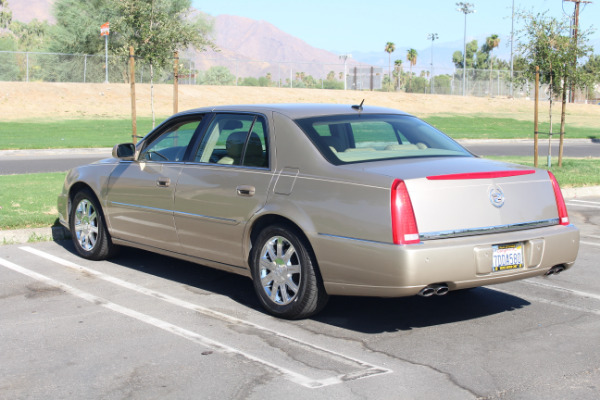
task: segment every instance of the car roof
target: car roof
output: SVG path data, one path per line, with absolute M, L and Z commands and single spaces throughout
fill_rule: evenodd
M 262 113 L 273 112 L 277 112 L 292 119 L 298 119 L 310 117 L 336 115 L 345 115 L 357 113 L 366 114 L 387 114 L 410 115 L 402 111 L 390 108 L 374 106 L 363 105 L 361 110 L 358 105 L 354 106 L 345 104 L 321 104 L 299 103 L 282 103 L 280 104 L 259 104 L 237 105 L 223 105 L 211 107 L 206 107 L 194 109 L 182 112 L 177 115 L 211 112 L 257 112 Z

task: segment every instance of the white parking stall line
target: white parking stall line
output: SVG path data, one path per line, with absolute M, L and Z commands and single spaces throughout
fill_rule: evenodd
M 526 284 L 546 288 L 564 292 L 566 292 L 572 295 L 585 298 L 595 299 L 600 301 L 600 295 L 598 294 L 580 291 L 578 290 L 570 289 L 555 285 L 529 280 L 524 280 L 523 283 Z
M 595 208 L 600 209 L 600 202 L 589 201 L 579 200 L 570 200 L 566 202 L 568 206 L 582 207 L 587 208 Z
M 600 247 L 600 243 L 593 242 L 583 241 L 580 240 L 580 244 L 588 245 L 593 246 Z
M 600 206 L 600 201 L 589 201 L 576 199 L 572 199 L 568 201 L 570 202 L 579 203 L 585 203 L 594 204 Z
M 122 306 L 102 298 L 83 291 L 46 276 L 25 268 L 6 260 L 0 258 L 0 264 L 14 271 L 46 284 L 57 288 L 67 293 L 94 304 L 98 305 L 156 327 L 201 345 L 221 352 L 239 355 L 269 367 L 281 373 L 293 382 L 309 388 L 326 386 L 320 382 L 317 382 L 307 377 L 276 365 L 213 340 L 202 336 L 196 333 L 164 321 Z
M 543 303 L 558 307 L 580 312 L 585 313 L 595 314 L 600 316 L 600 310 L 588 309 L 580 307 L 574 306 L 569 305 L 562 302 L 552 300 L 535 296 L 528 294 L 515 294 L 514 292 L 494 287 L 493 290 L 502 293 L 513 296 L 517 295 L 519 297 L 527 300 L 533 302 Z
M 333 385 L 345 382 L 393 372 L 392 370 L 374 365 L 370 363 L 300 340 L 254 323 L 231 316 L 151 289 L 146 288 L 77 264 L 28 246 L 24 246 L 20 249 L 63 266 L 87 273 L 95 277 L 130 290 L 167 302 L 176 306 L 184 308 L 230 323 L 241 325 L 261 331 L 302 346 L 308 350 L 324 354 L 331 359 L 337 359 L 356 365 L 357 369 L 348 373 L 321 379 L 313 379 L 297 373 L 241 351 L 217 342 L 217 348 L 226 348 L 225 352 L 232 352 L 261 363 L 275 369 L 294 382 L 309 388 L 315 388 Z

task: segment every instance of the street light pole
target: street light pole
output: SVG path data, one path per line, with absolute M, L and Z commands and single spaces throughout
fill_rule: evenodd
M 343 76 L 344 82 L 344 90 L 347 90 L 347 77 L 346 79 L 347 71 L 347 59 L 353 56 L 350 54 L 339 55 L 339 59 L 343 60 L 344 64 L 344 72 Z
M 467 14 L 474 13 L 475 11 L 473 8 L 475 4 L 469 3 L 460 2 L 456 3 L 457 11 L 464 13 L 464 47 L 463 58 L 463 96 L 467 95 L 466 94 L 466 20 Z
M 432 41 L 431 48 L 431 53 L 430 74 L 430 87 L 431 85 L 430 93 L 432 94 L 434 93 L 433 72 L 433 42 L 440 37 L 438 35 L 437 33 L 432 33 L 428 34 L 427 39 Z

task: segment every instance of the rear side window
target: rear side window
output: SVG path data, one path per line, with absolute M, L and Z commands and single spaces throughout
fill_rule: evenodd
M 199 148 L 194 158 L 196 162 L 226 165 L 233 165 L 255 167 L 268 167 L 268 146 L 265 121 L 262 116 L 241 114 L 217 114 L 206 131 Z
M 472 156 L 468 151 L 436 129 L 415 117 L 402 115 L 370 115 L 355 114 L 349 115 L 334 116 L 300 119 L 295 121 L 319 150 L 329 161 L 336 165 L 340 164 L 392 159 L 425 157 Z

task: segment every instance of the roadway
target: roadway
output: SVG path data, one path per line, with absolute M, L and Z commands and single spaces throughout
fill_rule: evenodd
M 45 172 L 62 172 L 79 165 L 90 163 L 111 156 L 111 149 L 57 149 L 55 150 L 46 150 L 0 151 L 0 175 L 19 174 Z M 475 154 L 483 156 L 533 156 L 533 140 L 462 140 L 458 141 Z M 600 158 L 600 140 L 572 139 L 566 141 L 564 148 L 564 156 L 582 158 L 587 157 Z M 548 141 L 540 140 L 539 147 L 540 164 L 544 165 L 548 152 Z M 558 155 L 558 140 L 553 140 L 552 151 L 553 156 Z

